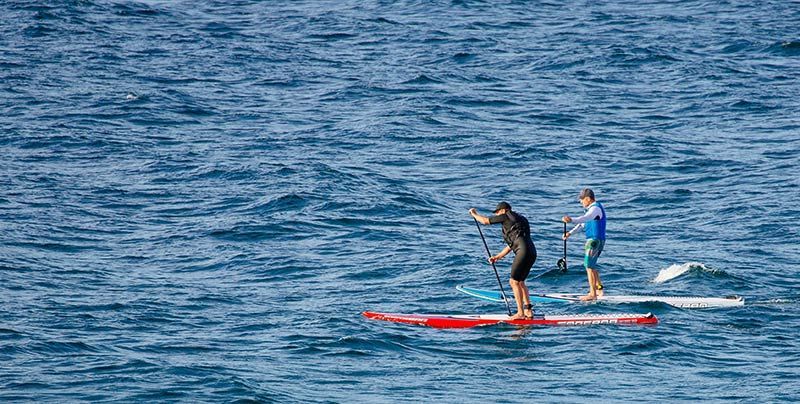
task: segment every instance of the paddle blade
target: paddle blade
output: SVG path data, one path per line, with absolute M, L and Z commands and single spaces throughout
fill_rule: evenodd
M 557 267 L 561 273 L 568 271 L 567 270 L 567 266 L 566 261 L 564 258 L 560 258 L 557 263 Z

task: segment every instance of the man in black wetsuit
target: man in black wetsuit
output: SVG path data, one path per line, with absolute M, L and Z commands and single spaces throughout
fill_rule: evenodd
M 500 202 L 494 210 L 494 216 L 488 217 L 478 214 L 475 208 L 469 210 L 470 215 L 483 225 L 502 223 L 503 238 L 507 245 L 500 253 L 489 258 L 489 262 L 493 263 L 500 260 L 513 250 L 515 254 L 515 258 L 512 264 L 510 284 L 513 291 L 517 306 L 517 312 L 512 319 L 533 318 L 533 309 L 525 281 L 537 257 L 536 249 L 531 238 L 529 222 L 525 217 L 518 213 L 512 211 L 511 206 L 506 202 Z

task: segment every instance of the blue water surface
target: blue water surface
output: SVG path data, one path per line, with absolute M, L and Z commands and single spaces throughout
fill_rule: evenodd
M 791 1 L 346 1 L 139 1 L 0 1 L 0 397 L 3 401 L 406 402 L 701 401 L 800 402 L 800 288 L 798 250 L 800 211 L 800 6 Z M 601 260 L 607 292 L 746 297 L 744 308 L 689 311 L 662 305 L 540 305 L 540 313 L 654 312 L 661 321 L 657 326 L 529 328 L 502 326 L 453 331 L 394 324 L 363 319 L 361 311 L 436 313 L 503 313 L 506 307 L 460 294 L 454 286 L 498 287 L 468 208 L 486 214 L 502 199 L 530 219 L 539 255 L 532 276 L 551 270 L 561 255 L 561 216 L 582 213 L 575 196 L 589 185 L 609 212 L 609 238 Z M 581 236 L 569 242 L 569 273 L 529 280 L 533 292 L 585 292 Z M 666 282 L 653 282 L 661 270 L 677 265 L 690 270 Z M 504 247 L 498 228 L 484 228 L 491 251 Z M 503 280 L 508 278 L 510 258 L 497 265 Z

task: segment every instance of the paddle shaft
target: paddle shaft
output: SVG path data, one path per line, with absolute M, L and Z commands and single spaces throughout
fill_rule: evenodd
M 565 237 L 564 239 L 564 235 L 566 235 L 566 222 L 564 222 L 564 230 L 562 235 L 563 241 L 563 257 L 558 260 L 557 263 L 557 267 L 559 271 L 563 273 L 567 271 L 567 241 Z
M 563 240 L 563 251 L 564 269 L 566 272 L 567 268 L 567 240 L 565 237 Z M 565 221 L 563 225 L 564 231 L 563 230 L 564 235 L 565 235 L 567 231 L 567 225 Z
M 510 317 L 512 313 L 508 300 L 508 299 L 504 291 L 504 289 L 494 262 L 491 262 L 492 267 L 494 270 L 501 292 L 504 301 L 507 307 L 508 313 Z M 481 229 L 477 219 L 473 218 L 475 222 L 476 226 L 478 230 L 484 246 L 489 258 L 493 257 L 492 256 L 487 243 Z

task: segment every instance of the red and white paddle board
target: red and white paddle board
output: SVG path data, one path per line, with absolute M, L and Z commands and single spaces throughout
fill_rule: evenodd
M 536 316 L 532 319 L 525 319 L 511 320 L 506 314 L 480 315 L 415 314 L 385 313 L 371 312 L 367 311 L 361 314 L 370 319 L 440 328 L 465 328 L 501 324 L 506 324 L 522 326 L 576 326 L 608 324 L 622 325 L 629 324 L 654 324 L 658 323 L 657 317 L 651 313 L 641 314 L 594 314 L 572 315 L 552 315 Z

